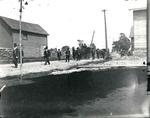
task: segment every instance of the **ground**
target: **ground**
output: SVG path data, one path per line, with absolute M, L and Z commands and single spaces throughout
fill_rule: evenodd
M 141 67 L 146 66 L 142 63 L 147 60 L 145 57 L 135 56 L 127 56 L 121 57 L 116 54 L 112 54 L 112 60 L 106 61 L 99 59 L 92 60 L 92 59 L 77 61 L 71 61 L 67 64 L 64 60 L 60 61 L 51 61 L 51 65 L 44 65 L 44 62 L 24 63 L 22 69 L 23 80 L 20 82 L 18 79 L 20 75 L 20 68 L 14 68 L 14 64 L 4 64 L 0 65 L 0 79 L 0 86 L 7 85 L 2 94 L 3 108 L 7 110 L 17 118 L 26 118 L 26 116 L 44 118 L 49 118 L 53 116 L 54 118 L 59 117 L 56 115 L 60 115 L 59 118 L 116 118 L 142 118 L 149 115 L 149 99 L 146 93 L 146 83 L 145 81 L 141 83 L 140 78 L 136 74 L 144 73 Z M 79 78 L 83 80 L 78 82 L 76 76 L 75 79 L 65 78 L 68 76 L 59 76 L 59 74 L 70 73 L 77 71 L 88 70 L 97 70 L 106 69 L 114 67 L 122 67 L 129 66 L 128 75 L 124 70 L 121 72 L 125 72 L 124 76 L 126 75 L 128 79 L 121 76 L 117 78 L 119 75 L 117 70 L 116 74 L 116 78 L 114 77 L 108 75 L 108 79 L 101 79 L 100 82 L 98 77 L 95 81 L 89 81 L 94 79 L 92 78 L 87 78 L 91 74 L 85 73 L 87 74 L 85 78 Z M 49 79 L 43 79 L 44 77 L 41 78 L 40 81 L 36 81 L 28 79 L 27 78 L 47 75 L 48 74 L 58 75 L 55 79 L 57 81 L 53 81 L 54 78 Z M 137 66 L 142 70 L 140 71 L 130 71 L 129 68 L 133 68 Z M 6 81 L 4 80 L 8 78 L 19 76 L 17 79 L 9 79 Z M 145 80 L 145 76 L 140 76 L 142 80 Z M 24 84 L 27 83 L 27 86 L 20 86 L 20 84 Z M 106 85 L 109 90 L 104 92 Z M 101 97 L 102 93 L 106 93 L 104 97 Z M 94 86 L 89 89 L 87 85 Z M 69 108 L 69 112 L 65 110 Z M 70 113 L 70 109 L 74 111 Z M 114 70 L 113 72 L 113 76 L 115 75 Z M 81 86 L 86 85 L 85 88 Z M 111 86 L 108 86 L 110 82 Z M 82 75 L 80 72 L 80 77 Z M 94 77 L 96 76 L 94 72 Z M 100 89 L 95 87 L 100 87 Z M 10 85 L 13 84 L 13 86 Z

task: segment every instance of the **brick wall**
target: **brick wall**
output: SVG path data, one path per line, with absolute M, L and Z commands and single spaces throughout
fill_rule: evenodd
M 12 49 L 8 48 L 0 48 L 0 63 L 12 63 Z

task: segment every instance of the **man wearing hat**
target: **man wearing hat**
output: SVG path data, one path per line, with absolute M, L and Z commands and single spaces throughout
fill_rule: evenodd
M 13 54 L 13 62 L 15 66 L 16 69 L 18 66 L 18 62 L 19 50 L 16 43 L 14 43 Z
M 47 65 L 47 62 L 50 66 L 49 57 L 50 55 L 47 45 L 44 49 L 44 53 L 45 65 Z

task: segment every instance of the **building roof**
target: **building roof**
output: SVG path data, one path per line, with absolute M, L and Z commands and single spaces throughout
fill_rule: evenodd
M 140 11 L 148 9 L 145 7 L 141 7 L 143 8 L 137 8 L 129 9 L 135 11 Z
M 37 34 L 48 35 L 48 34 L 40 25 L 31 23 L 23 22 L 22 23 L 22 31 L 33 33 Z M 0 16 L 0 17 L 10 28 L 14 30 L 18 30 L 19 32 L 19 21 L 12 19 Z

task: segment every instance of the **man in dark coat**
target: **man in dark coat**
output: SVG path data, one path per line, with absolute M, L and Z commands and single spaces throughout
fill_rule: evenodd
M 75 54 L 76 51 L 74 47 L 73 46 L 72 49 L 72 56 L 75 61 L 76 53 Z
M 96 53 L 98 60 L 100 57 L 100 49 L 96 49 Z
M 66 62 L 69 62 L 70 60 L 70 52 L 69 48 L 67 48 L 66 53 Z
M 58 61 L 59 60 L 61 60 L 61 53 L 60 49 L 58 49 L 57 54 Z
M 13 54 L 13 62 L 15 66 L 16 69 L 18 66 L 18 62 L 19 50 L 16 43 L 14 43 Z
M 50 55 L 47 45 L 44 49 L 44 53 L 45 65 L 47 65 L 47 62 L 50 66 L 49 57 Z
M 78 46 L 76 52 L 77 60 L 78 62 L 81 58 L 81 52 Z
M 93 47 L 91 50 L 92 56 L 93 61 L 95 58 L 95 49 Z

